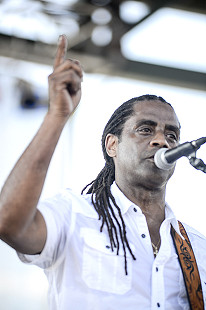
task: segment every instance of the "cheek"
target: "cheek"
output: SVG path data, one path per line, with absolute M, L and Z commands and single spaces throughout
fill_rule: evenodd
M 117 163 L 119 168 L 122 169 L 126 170 L 131 172 L 136 170 L 137 167 L 141 168 L 140 167 L 140 158 L 141 154 L 139 153 L 138 149 L 133 146 L 135 145 L 127 145 L 129 146 L 125 146 L 120 149 L 117 155 Z
M 138 153 L 138 150 L 135 144 L 134 143 L 130 144 L 132 143 L 129 143 L 125 144 L 119 145 L 118 154 L 119 158 L 123 158 L 128 159 L 130 158 L 130 161 L 132 158 L 136 158 Z

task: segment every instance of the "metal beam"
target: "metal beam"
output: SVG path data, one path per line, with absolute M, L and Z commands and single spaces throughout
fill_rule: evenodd
M 117 76 L 143 80 L 158 83 L 196 89 L 206 91 L 206 74 L 204 73 L 157 65 L 140 62 L 129 61 L 114 51 L 105 55 L 88 53 L 89 49 L 91 52 L 91 47 L 85 52 L 70 50 L 68 52 L 68 56 L 79 60 L 83 65 L 85 72 L 92 73 L 100 73 L 113 76 Z M 8 57 L 21 60 L 39 63 L 41 64 L 52 65 L 56 50 L 56 46 L 33 41 L 16 38 L 4 35 L 0 35 L 0 56 Z

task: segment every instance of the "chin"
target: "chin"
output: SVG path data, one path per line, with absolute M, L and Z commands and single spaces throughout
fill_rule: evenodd
M 146 188 L 144 189 L 153 190 L 158 190 L 163 189 L 166 185 L 171 176 L 173 175 L 174 171 L 170 172 L 162 170 L 157 173 L 157 172 L 155 173 L 150 170 L 151 171 L 147 174 L 142 175 L 136 178 L 136 186 L 140 186 Z M 157 169 L 161 170 L 158 168 L 157 168 Z

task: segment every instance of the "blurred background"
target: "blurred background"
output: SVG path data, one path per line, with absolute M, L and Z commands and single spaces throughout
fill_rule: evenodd
M 146 93 L 160 95 L 174 106 L 182 126 L 181 142 L 190 141 L 206 135 L 206 42 L 205 38 L 206 28 L 206 0 L 170 0 L 127 1 L 93 0 L 89 1 L 67 0 L 33 1 L 29 0 L 0 0 L 0 146 L 0 183 L 1 187 L 16 161 L 35 134 L 46 113 L 48 104 L 47 77 L 52 71 L 53 60 L 59 35 L 65 33 L 69 39 L 68 57 L 80 60 L 85 72 L 83 84 L 83 96 L 79 107 L 66 126 L 52 160 L 41 199 L 52 195 L 62 188 L 69 187 L 78 192 L 88 183 L 94 179 L 104 164 L 101 152 L 101 134 L 108 119 L 112 113 L 120 104 L 129 99 Z M 22 264 L 18 259 L 15 251 L 0 241 L 0 310 L 25 310 L 30 309 L 47 310 L 47 281 L 42 271 L 36 267 Z M 175 174 L 168 184 L 167 200 L 180 220 L 189 224 L 206 236 L 206 200 L 204 196 L 206 175 L 191 166 L 187 158 L 182 158 L 178 161 Z M 206 144 L 197 152 L 197 156 L 206 162 Z

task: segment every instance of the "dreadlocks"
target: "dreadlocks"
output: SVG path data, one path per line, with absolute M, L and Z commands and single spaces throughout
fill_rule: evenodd
M 113 159 L 107 154 L 105 145 L 105 141 L 106 137 L 109 133 L 117 136 L 120 141 L 121 135 L 124 125 L 128 118 L 132 116 L 134 112 L 133 106 L 139 101 L 157 100 L 171 105 L 162 98 L 154 95 L 144 95 L 142 96 L 133 98 L 123 103 L 120 107 L 116 109 L 107 123 L 103 132 L 102 139 L 102 149 L 105 161 L 105 165 L 98 175 L 96 179 L 84 187 L 82 193 L 89 187 L 87 194 L 91 194 L 92 203 L 99 216 L 99 220 L 103 220 L 100 229 L 101 233 L 105 224 L 108 231 L 112 251 L 116 248 L 117 255 L 119 254 L 119 250 L 120 246 L 119 241 L 121 240 L 122 245 L 124 253 L 125 263 L 125 272 L 127 276 L 127 265 L 126 248 L 128 249 L 133 259 L 135 260 L 134 254 L 133 254 L 126 236 L 126 226 L 123 219 L 120 209 L 116 203 L 115 199 L 112 194 L 110 188 L 115 179 L 115 169 Z M 116 216 L 114 212 L 114 208 L 118 210 L 119 220 Z

